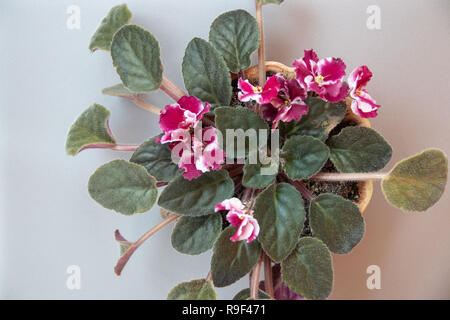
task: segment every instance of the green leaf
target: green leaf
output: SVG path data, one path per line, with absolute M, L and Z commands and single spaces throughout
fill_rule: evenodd
M 145 30 L 135 25 L 125 25 L 114 35 L 111 47 L 111 54 L 114 65 L 125 87 L 131 91 L 137 93 L 143 93 L 155 90 L 159 88 L 162 81 L 162 66 L 160 58 L 160 51 L 158 42 L 152 34 Z
M 224 105 L 229 105 L 232 93 L 231 78 L 226 64 L 223 58 L 213 46 L 205 40 L 198 38 L 194 38 L 188 45 L 186 49 L 182 65 L 182 70 L 185 86 L 189 94 L 195 96 L 201 100 L 211 103 L 214 107 Z
M 259 46 L 260 37 L 258 23 L 254 17 L 244 10 L 234 10 L 223 14 L 216 18 L 212 24 L 209 35 L 209 40 L 222 56 L 226 62 L 230 71 L 236 73 L 249 67 L 251 63 L 250 56 Z
M 282 165 L 284 170 L 289 177 L 296 180 L 309 178 L 320 171 L 320 170 L 326 162 L 329 156 L 329 150 L 327 146 L 318 139 L 310 136 L 291 136 L 285 143 L 281 151 L 280 156 L 282 160 Z
M 264 145 L 267 141 L 259 141 L 259 130 L 262 129 L 268 132 L 269 130 L 268 124 L 257 114 L 248 108 L 240 107 L 220 107 L 215 110 L 215 124 L 217 129 L 221 131 L 224 141 L 225 150 L 228 158 L 233 158 L 233 156 L 229 150 L 234 150 L 234 157 L 241 154 L 243 155 L 247 155 L 249 151 L 255 151 L 258 146 Z M 231 129 L 238 136 L 242 136 L 242 138 L 227 139 L 226 133 L 227 129 Z M 257 143 L 253 149 L 249 147 L 249 139 L 252 136 L 251 140 Z M 241 146 L 237 143 L 238 141 L 245 142 L 245 146 Z M 234 143 L 234 149 L 231 147 Z M 244 139 L 244 133 L 245 135 L 245 141 Z M 239 134 L 240 131 L 242 135 Z
M 410 211 L 425 211 L 436 203 L 441 197 L 444 191 L 447 181 L 448 173 L 448 161 L 446 156 L 441 150 L 435 149 L 428 149 L 421 153 L 405 159 L 397 163 L 387 176 L 382 180 L 382 190 L 387 200 L 393 205 L 403 210 Z
M 220 236 L 214 246 L 214 251 L 211 262 L 211 273 L 214 285 L 217 287 L 225 287 L 235 282 L 250 272 L 250 271 L 256 263 L 260 255 L 260 246 L 257 240 L 248 243 L 245 241 L 232 242 L 230 239 L 236 231 L 237 227 L 230 226 L 223 230 Z
M 249 164 L 247 158 L 247 161 L 243 168 L 243 174 L 242 183 L 244 187 L 259 189 L 264 188 L 270 184 L 276 179 L 276 175 L 261 175 L 261 168 L 269 168 L 271 164 L 270 163 L 266 165 L 262 165 L 258 162 L 257 164 Z
M 350 252 L 354 246 L 358 244 L 364 235 L 365 225 L 363 218 L 357 206 L 352 202 L 337 195 L 329 193 L 325 193 L 320 195 L 311 201 L 310 206 L 310 225 L 314 236 L 322 240 L 332 252 L 339 254 L 345 254 Z
M 89 193 L 93 199 L 106 208 L 116 211 L 125 215 L 131 215 L 137 213 L 142 213 L 150 210 L 156 200 L 157 196 L 156 180 L 152 176 L 148 174 L 146 169 L 142 166 L 122 160 L 114 160 L 98 168 L 89 179 L 88 188 Z
M 82 113 L 71 127 L 68 134 L 65 146 L 67 154 L 74 156 L 82 150 L 91 146 L 98 144 L 115 145 L 116 142 L 110 131 L 108 124 L 110 113 L 106 108 L 98 104 L 94 104 Z
M 336 103 L 325 102 L 319 98 L 309 97 L 305 101 L 309 108 L 309 112 L 305 115 L 303 115 L 300 121 L 294 121 L 283 123 L 280 134 L 284 136 L 299 135 L 306 135 L 315 137 L 323 141 L 327 139 L 328 135 L 332 129 L 342 121 L 346 113 L 346 105 L 344 101 Z
M 278 5 L 282 3 L 285 0 L 256 0 L 263 5 L 268 4 L 278 4 Z
M 232 300 L 247 300 L 251 297 L 251 293 L 250 288 L 248 288 L 242 290 L 235 295 Z M 269 294 L 268 294 L 262 290 L 259 289 L 258 292 L 258 299 L 262 299 L 267 300 L 267 299 L 271 300 L 272 299 Z
M 214 213 L 214 209 L 215 205 L 227 199 L 232 197 L 234 190 L 234 185 L 233 180 L 229 177 L 228 172 L 224 170 L 218 171 L 211 171 L 203 174 L 198 178 L 191 180 L 187 180 L 180 176 L 171 181 L 161 194 L 157 204 L 162 207 L 177 214 L 191 216 L 199 216 L 208 215 Z
M 288 286 L 292 290 L 296 293 L 301 295 L 308 299 L 326 299 L 331 292 L 333 283 L 333 272 L 331 256 L 329 251 L 324 243 L 318 239 L 310 237 L 305 237 L 300 239 L 297 246 L 291 254 L 281 264 L 282 279 Z
M 139 164 L 143 166 L 147 169 L 148 173 L 155 177 L 159 181 L 168 182 L 179 176 L 181 172 L 176 164 L 172 162 L 171 151 L 167 144 L 156 143 L 155 139 L 158 137 L 153 137 L 139 146 L 139 147 L 133 154 L 130 160 L 131 162 Z
M 260 232 L 258 239 L 267 255 L 275 262 L 279 262 L 286 258 L 292 251 L 296 245 L 305 221 L 306 214 L 304 208 L 304 203 L 300 193 L 292 185 L 285 183 L 273 184 L 257 196 L 254 209 L 254 214 L 260 226 Z
M 183 282 L 174 287 L 168 294 L 167 300 L 217 300 L 217 294 L 215 291 L 211 281 L 204 279 L 198 279 L 187 282 Z
M 128 24 L 131 19 L 132 15 L 128 8 L 126 4 L 121 4 L 123 5 L 118 5 L 112 8 L 104 19 L 102 20 L 100 25 L 92 37 L 89 46 L 90 51 L 93 52 L 98 49 L 109 51 L 110 49 L 113 36 L 123 25 Z
M 215 242 L 219 236 L 222 230 L 222 219 L 220 214 L 216 213 L 206 216 L 196 217 L 182 216 L 176 224 L 171 237 L 172 246 L 178 251 L 185 254 L 195 255 L 200 254 L 212 248 Z
M 130 99 L 134 99 L 139 95 L 129 90 L 121 83 L 110 87 L 104 88 L 102 91 L 103 94 L 113 96 L 117 96 L 126 98 Z
M 374 130 L 370 128 L 353 126 L 344 128 L 339 134 L 330 138 L 328 144 L 331 151 L 330 158 L 333 163 L 340 172 L 348 173 L 357 172 L 371 172 L 380 170 L 388 163 L 392 155 L 392 149 L 385 139 Z

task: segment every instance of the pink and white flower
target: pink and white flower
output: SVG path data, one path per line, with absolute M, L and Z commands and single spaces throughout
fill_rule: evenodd
M 232 225 L 238 227 L 236 233 L 229 239 L 234 242 L 238 241 L 245 240 L 249 243 L 256 239 L 259 233 L 260 229 L 259 225 L 257 221 L 253 216 L 253 211 L 247 208 L 242 203 L 240 199 L 236 198 L 232 198 L 223 201 L 215 206 L 215 212 L 223 210 L 227 210 L 229 211 L 226 217 L 228 221 Z
M 159 125 L 164 134 L 163 135 L 160 141 L 163 143 L 179 141 L 179 136 L 184 131 L 188 131 L 196 126 L 205 113 L 209 112 L 210 108 L 210 104 L 206 102 L 203 106 L 202 101 L 193 96 L 183 96 L 176 104 L 166 105 L 160 114 Z
M 278 95 L 278 91 L 280 86 L 276 76 L 272 76 L 267 79 L 266 85 L 262 86 L 253 86 L 248 80 L 244 80 L 241 78 L 239 78 L 238 87 L 241 91 L 238 94 L 239 101 L 246 102 L 253 100 L 260 104 L 270 103 L 270 101 Z
M 215 127 L 203 128 L 198 126 L 204 114 L 210 110 L 210 105 L 207 103 L 203 104 L 200 100 L 193 96 L 184 96 L 178 100 L 177 104 L 168 105 L 161 111 L 159 125 L 164 134 L 159 140 L 160 143 L 168 143 L 172 153 L 173 160 L 178 163 L 178 167 L 182 170 L 185 178 L 190 180 L 196 178 L 205 172 L 221 169 L 221 164 L 224 162 L 225 154 L 219 146 Z
M 367 66 L 360 66 L 351 73 L 348 78 L 348 82 L 350 89 L 350 95 L 353 100 L 351 107 L 353 112 L 359 116 L 363 118 L 369 118 L 377 116 L 377 111 L 380 107 L 372 97 L 368 93 L 365 87 L 372 77 L 372 73 Z
M 312 50 L 305 50 L 304 58 L 295 60 L 293 64 L 295 68 L 296 78 L 307 91 L 314 91 L 324 100 L 331 102 L 337 102 L 342 100 L 347 96 L 348 88 L 344 82 L 346 64 L 339 58 L 333 58 L 331 57 L 319 59 L 316 53 Z
M 300 120 L 303 115 L 308 113 L 309 108 L 304 101 L 307 96 L 307 92 L 299 83 L 296 79 L 291 79 L 287 80 L 281 75 L 277 73 L 277 80 L 281 86 L 277 97 L 273 98 L 270 103 L 262 105 L 262 114 L 265 120 L 272 121 L 272 129 L 275 129 L 280 121 L 287 122 Z
M 183 172 L 183 177 L 189 180 L 195 179 L 203 173 L 213 170 L 220 170 L 223 163 L 224 163 L 225 153 L 219 146 L 216 130 L 213 126 L 208 128 L 203 128 L 199 137 L 196 133 L 188 133 L 184 132 L 181 136 L 174 136 L 175 142 L 170 144 L 169 146 L 174 154 L 178 156 L 178 166 Z

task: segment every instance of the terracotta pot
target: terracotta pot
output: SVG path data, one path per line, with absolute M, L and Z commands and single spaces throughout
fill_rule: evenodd
M 366 182 L 359 182 L 358 186 L 360 197 L 359 202 L 355 204 L 357 204 L 361 212 L 364 212 L 368 205 L 372 197 L 373 193 L 373 181 L 368 181 Z M 294 69 L 283 64 L 278 62 L 272 61 L 266 61 L 266 72 L 280 73 L 287 78 L 292 78 L 295 76 Z M 371 127 L 369 120 L 364 118 L 361 118 L 353 113 L 350 107 L 351 103 L 351 99 L 348 97 L 346 101 L 347 105 L 347 112 L 344 118 L 344 121 L 352 121 L 356 123 L 360 126 L 367 127 Z M 257 65 L 249 68 L 244 71 L 244 76 L 248 79 L 255 81 L 257 81 L 258 77 L 258 70 Z

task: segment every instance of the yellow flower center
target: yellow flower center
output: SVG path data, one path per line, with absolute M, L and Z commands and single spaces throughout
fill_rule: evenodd
M 239 216 L 239 219 L 241 220 L 245 219 L 241 216 Z
M 289 100 L 285 100 L 284 103 L 285 106 L 287 106 L 291 103 L 290 102 Z
M 254 89 L 254 93 L 262 93 L 263 91 L 263 87 L 259 86 L 255 86 Z
M 319 75 L 315 77 L 315 81 L 317 84 L 321 84 L 324 80 L 324 77 L 321 75 Z
M 362 95 L 362 91 L 360 90 L 356 90 L 355 94 L 356 93 L 359 97 L 360 96 Z

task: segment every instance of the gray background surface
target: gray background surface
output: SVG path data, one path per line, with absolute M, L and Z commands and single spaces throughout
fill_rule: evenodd
M 120 1 L 63 1 L 0 0 L 0 152 L 1 158 L 0 203 L 0 298 L 117 299 L 164 299 L 172 286 L 181 281 L 205 276 L 209 269 L 210 253 L 194 257 L 178 254 L 170 245 L 171 226 L 162 230 L 138 250 L 120 277 L 115 276 L 112 268 L 118 256 L 118 248 L 113 239 L 113 231 L 117 228 L 132 241 L 161 220 L 156 206 L 149 213 L 131 217 L 121 216 L 103 208 L 90 199 L 86 188 L 89 177 L 97 167 L 115 158 L 128 158 L 131 154 L 100 150 L 87 150 L 74 158 L 65 155 L 64 146 L 68 128 L 80 113 L 95 101 L 111 110 L 111 128 L 120 142 L 137 144 L 158 133 L 157 117 L 121 99 L 102 95 L 100 89 L 120 82 L 106 52 L 88 53 L 89 38 L 109 9 Z M 314 48 L 321 57 L 336 56 L 347 62 L 347 71 L 366 63 L 375 74 L 368 90 L 382 106 L 379 117 L 372 121 L 373 127 L 382 133 L 395 149 L 389 169 L 396 161 L 433 145 L 450 152 L 449 118 L 450 1 L 446 0 L 339 0 L 288 0 L 281 6 L 265 6 L 266 58 L 290 65 L 294 59 L 302 56 L 304 49 Z M 424 214 L 407 214 L 390 207 L 383 198 L 376 183 L 374 198 L 366 213 L 367 231 L 364 239 L 348 256 L 334 256 L 335 290 L 330 298 L 450 298 L 450 240 L 448 229 L 450 221 L 449 190 L 440 203 Z M 196 36 L 207 39 L 210 24 L 218 14 L 240 7 L 254 13 L 253 0 L 232 0 L 222 1 L 128 0 L 128 6 L 134 15 L 132 22 L 149 30 L 159 39 L 166 75 L 182 87 L 181 62 L 187 43 Z M 371 291 L 366 288 L 366 267 L 372 264 L 380 265 L 382 272 L 382 289 Z M 382 30 L 368 30 L 366 7 L 373 4 L 381 6 Z M 67 290 L 66 267 L 78 264 L 81 268 L 81 290 Z M 81 30 L 66 29 L 67 7 L 73 3 L 81 8 Z M 231 298 L 235 292 L 249 285 L 245 278 L 231 287 L 217 290 L 221 298 Z M 145 99 L 161 107 L 172 101 L 157 91 Z

